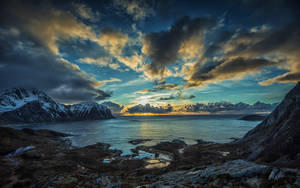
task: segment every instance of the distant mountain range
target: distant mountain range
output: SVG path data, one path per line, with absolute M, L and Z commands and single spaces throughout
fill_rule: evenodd
M 0 123 L 25 123 L 48 122 L 66 121 L 87 120 L 106 119 L 113 118 L 112 114 L 127 113 L 131 114 L 138 113 L 152 113 L 157 114 L 177 112 L 198 112 L 221 113 L 232 113 L 237 112 L 242 113 L 271 112 L 276 107 L 278 103 L 268 104 L 260 102 L 256 102 L 255 104 L 251 105 L 244 103 L 235 103 L 226 102 L 206 103 L 208 104 L 201 103 L 181 105 L 177 105 L 153 106 L 149 104 L 130 106 L 125 107 L 119 104 L 109 101 L 104 102 L 100 104 L 93 102 L 84 102 L 72 105 L 65 105 L 55 101 L 45 93 L 36 89 L 14 88 L 12 89 L 6 90 L 0 93 Z
M 122 109 L 122 113 L 127 113 L 131 114 L 138 113 L 155 113 L 160 114 L 158 113 L 185 112 L 193 112 L 198 113 L 196 112 L 221 113 L 260 113 L 258 112 L 264 113 L 268 113 L 275 109 L 275 108 L 278 104 L 279 103 L 267 104 L 259 101 L 251 105 L 240 102 L 241 103 L 220 102 L 210 103 L 204 104 L 206 103 L 200 103 L 181 105 L 175 105 L 157 106 L 153 106 L 149 104 L 141 105 L 142 104 L 127 107 Z
M 0 93 L 0 123 L 26 123 L 47 122 L 66 121 L 85 120 L 106 119 L 113 118 L 112 114 L 110 109 L 103 105 L 93 102 L 85 102 L 77 104 L 71 105 L 67 105 L 61 104 L 57 102 L 52 99 L 45 93 L 36 89 L 15 88 L 8 90 L 6 90 Z
M 241 103 L 243 102 L 238 103 L 234 103 L 228 102 L 224 101 L 226 102 L 222 102 L 208 103 L 206 104 L 202 103 L 198 103 L 189 105 L 185 105 L 179 106 L 175 109 L 173 110 L 180 112 L 180 111 L 187 112 L 208 112 L 212 113 L 225 112 L 242 112 L 240 113 L 249 112 L 270 112 L 279 104 L 277 103 L 270 104 L 264 103 L 259 101 L 251 105 L 252 104 Z

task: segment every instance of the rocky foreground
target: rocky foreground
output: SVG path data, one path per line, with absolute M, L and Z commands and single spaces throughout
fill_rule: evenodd
M 64 134 L 47 130 L 33 130 L 29 129 L 17 130 L 9 128 L 0 128 L 0 186 L 5 187 L 101 187 L 207 187 L 239 187 L 277 187 L 286 186 L 295 187 L 300 186 L 300 170 L 267 164 L 250 162 L 246 160 L 247 154 L 243 152 L 243 147 L 235 144 L 217 144 L 205 142 L 199 140 L 197 144 L 188 146 L 182 140 L 175 140 L 171 142 L 163 142 L 153 146 L 138 146 L 133 150 L 134 154 L 130 156 L 121 156 L 121 151 L 109 149 L 109 145 L 100 143 L 80 148 L 72 147 L 68 139 L 69 135 Z M 144 158 L 138 156 L 143 152 L 147 154 L 162 155 L 167 156 L 170 158 L 168 163 L 163 163 L 153 160 L 148 160 L 147 156 Z

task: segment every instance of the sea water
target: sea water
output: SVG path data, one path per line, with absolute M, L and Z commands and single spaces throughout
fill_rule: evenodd
M 127 142 L 134 139 L 152 139 L 152 140 L 141 145 L 154 145 L 163 141 L 170 141 L 174 139 L 180 139 L 184 141 L 188 144 L 195 144 L 197 139 L 201 139 L 205 141 L 224 143 L 232 141 L 231 137 L 241 137 L 259 123 L 258 121 L 247 121 L 237 120 L 243 115 L 192 115 L 188 116 L 132 116 L 118 117 L 114 119 L 90 121 L 82 121 L 62 123 L 43 123 L 37 124 L 17 125 L 9 126 L 18 129 L 26 128 L 39 129 L 48 129 L 74 135 L 70 137 L 73 145 L 78 147 L 94 144 L 98 142 L 106 143 L 110 144 L 112 149 L 118 149 L 123 151 L 123 155 L 131 154 L 130 149 L 137 147 Z

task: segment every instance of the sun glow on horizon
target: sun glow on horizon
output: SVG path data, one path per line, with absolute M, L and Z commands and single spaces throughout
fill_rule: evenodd
M 211 115 L 211 113 L 209 112 L 171 112 L 169 113 L 124 113 L 119 115 L 122 116 L 168 116 L 168 115 L 170 116 L 175 115 L 173 116 L 178 115 Z

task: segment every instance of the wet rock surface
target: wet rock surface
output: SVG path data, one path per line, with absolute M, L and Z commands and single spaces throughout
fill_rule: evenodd
M 151 139 L 135 139 L 128 142 L 134 145 L 136 145 L 144 143 L 153 140 Z

